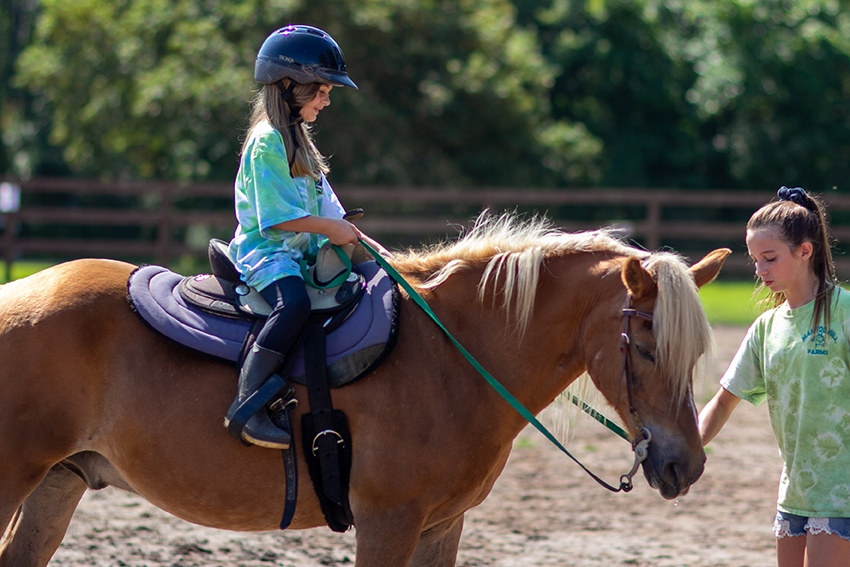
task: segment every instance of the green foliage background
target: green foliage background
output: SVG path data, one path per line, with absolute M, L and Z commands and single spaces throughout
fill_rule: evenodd
M 0 176 L 72 175 L 108 178 L 231 179 L 235 173 L 240 137 L 253 88 L 252 67 L 257 48 L 271 31 L 288 23 L 308 23 L 329 31 L 340 43 L 359 91 L 337 89 L 317 128 L 320 149 L 331 158 L 334 183 L 453 186 L 758 188 L 797 184 L 818 191 L 847 189 L 850 155 L 850 0 L 328 0 L 322 3 L 293 0 L 6 0 L 0 13 L 0 75 Z

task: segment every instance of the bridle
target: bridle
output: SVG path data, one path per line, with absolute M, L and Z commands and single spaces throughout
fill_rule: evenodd
M 652 323 L 654 315 L 631 308 L 633 295 L 628 291 L 625 304 L 621 311 L 623 320 L 623 329 L 620 339 L 621 363 L 621 370 L 618 388 L 625 381 L 630 414 L 638 434 L 631 442 L 635 457 L 635 461 L 630 472 L 621 476 L 621 490 L 627 492 L 631 490 L 633 486 L 631 480 L 640 465 L 648 456 L 648 446 L 651 440 L 651 432 L 642 423 L 635 407 L 633 393 L 634 385 L 630 365 L 630 351 L 631 341 L 629 333 L 629 322 L 631 317 L 636 317 Z

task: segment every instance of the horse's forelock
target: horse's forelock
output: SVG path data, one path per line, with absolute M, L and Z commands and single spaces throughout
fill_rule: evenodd
M 675 399 L 679 404 L 686 394 L 694 376 L 694 370 L 701 357 L 712 351 L 713 343 L 711 329 L 699 299 L 697 287 L 686 265 L 678 255 L 662 252 L 653 254 L 644 261 L 644 266 L 653 274 L 658 286 L 658 294 L 654 311 L 653 330 L 656 340 L 656 358 L 664 373 L 674 380 Z

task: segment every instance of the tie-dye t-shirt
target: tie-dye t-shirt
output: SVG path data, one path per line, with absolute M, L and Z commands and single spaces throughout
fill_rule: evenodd
M 324 176 L 319 183 L 309 177 L 292 177 L 282 138 L 269 122 L 255 128 L 242 156 L 235 183 L 235 208 L 238 226 L 228 248 L 228 254 L 246 283 L 261 290 L 276 280 L 292 275 L 300 276 L 300 261 L 303 256 L 314 256 L 327 238 L 323 235 L 278 230 L 274 225 L 312 215 L 339 218 L 344 217 L 344 210 Z
M 784 512 L 811 517 L 850 517 L 850 371 L 850 293 L 836 289 L 829 328 L 824 328 L 823 321 L 816 330 L 812 328 L 813 302 L 793 310 L 784 305 L 762 314 L 752 326 L 721 382 L 722 386 L 735 395 L 757 405 L 767 400 L 772 425 L 784 463 L 778 494 L 778 508 Z

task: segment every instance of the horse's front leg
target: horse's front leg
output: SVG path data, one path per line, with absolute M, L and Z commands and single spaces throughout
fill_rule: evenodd
M 423 517 L 405 506 L 366 513 L 353 507 L 354 516 L 356 520 L 356 558 L 355 567 L 408 567 L 419 542 Z
M 410 562 L 410 567 L 453 567 L 456 563 L 458 548 L 463 526 L 464 514 L 446 521 L 423 532 L 420 537 L 418 545 Z
M 12 530 L 9 526 L 20 514 L 20 510 L 25 500 L 38 486 L 49 470 L 49 466 L 25 463 L 20 453 L 20 449 L 14 447 L 8 451 L 4 450 L 3 439 L 0 439 L 0 565 L 4 565 L 3 558 L 11 537 Z

